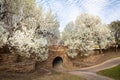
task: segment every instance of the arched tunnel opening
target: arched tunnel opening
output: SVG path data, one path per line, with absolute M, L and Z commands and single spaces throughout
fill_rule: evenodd
M 53 61 L 52 65 L 54 69 L 55 68 L 61 68 L 63 65 L 63 59 L 60 57 L 56 57 Z

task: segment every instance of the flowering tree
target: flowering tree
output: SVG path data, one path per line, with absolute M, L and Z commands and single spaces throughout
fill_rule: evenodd
M 41 57 L 39 58 L 43 60 L 47 59 L 48 55 L 47 41 L 45 37 L 44 38 L 43 34 L 41 34 L 36 30 L 37 26 L 36 21 L 34 18 L 29 18 L 25 19 L 22 23 L 21 21 L 21 29 L 17 30 L 13 33 L 12 37 L 10 37 L 8 41 L 8 45 L 10 46 L 10 49 L 12 53 L 17 53 L 24 56 L 29 57 L 31 53 L 32 54 L 36 54 L 34 55 L 38 58 Z
M 93 34 L 94 38 L 95 45 L 98 45 L 98 49 L 100 49 L 100 53 L 102 53 L 102 49 L 105 49 L 109 47 L 113 44 L 115 43 L 115 39 L 113 35 L 111 34 L 111 30 L 110 29 L 107 25 L 103 24 L 97 24 L 99 25 L 95 26 L 94 35 Z
M 111 32 L 113 35 L 115 39 L 115 43 L 114 48 L 115 46 L 116 50 L 117 53 L 117 49 L 120 44 L 120 21 L 114 21 L 110 23 L 109 26 L 111 30 Z
M 111 22 L 110 26 L 109 24 L 111 31 L 112 29 L 112 32 L 114 35 L 116 42 L 117 46 L 118 45 L 120 44 L 120 21 L 114 21 L 112 22 Z
M 100 18 L 96 16 L 94 16 L 87 14 L 82 14 L 76 18 L 75 22 L 74 26 L 75 24 L 75 29 L 67 35 L 66 33 L 63 34 L 68 36 L 66 37 L 68 38 L 64 41 L 65 45 L 67 45 L 69 48 L 71 52 L 70 53 L 69 52 L 70 56 L 74 57 L 76 54 L 76 53 L 71 51 L 71 49 L 76 49 L 80 51 L 82 56 L 88 56 L 92 50 L 97 49 L 97 48 L 101 50 L 104 49 L 105 49 L 109 42 L 113 43 L 114 42 L 114 38 L 112 37 L 111 36 L 111 32 L 109 28 L 101 22 Z M 65 29 L 68 29 L 68 31 L 71 27 L 69 29 L 68 25 Z M 96 47 L 97 46 L 99 47 Z
M 89 51 L 93 50 L 92 45 L 93 47 L 94 42 L 93 44 L 93 39 L 91 34 L 92 34 L 90 30 L 88 28 L 80 27 L 79 28 L 79 29 L 77 29 L 78 27 L 77 26 L 75 30 L 70 33 L 69 34 L 68 38 L 64 41 L 65 45 L 67 45 L 69 47 L 70 51 L 70 53 L 68 53 L 69 56 L 74 57 L 77 55 L 76 50 L 75 52 L 76 49 L 80 51 L 81 52 L 81 56 L 88 56 L 89 55 Z M 72 50 L 74 51 L 71 51 Z
M 5 24 L 2 22 L 0 22 L 0 48 L 1 48 L 5 45 L 6 45 L 7 40 L 8 36 L 8 34 L 9 34 L 5 28 Z
M 0 47 L 1 47 L 5 44 L 7 44 L 8 45 L 11 52 L 12 53 L 16 53 L 23 56 L 30 57 L 31 54 L 33 54 L 35 55 L 35 59 L 38 60 L 43 61 L 47 59 L 48 57 L 48 49 L 49 43 L 48 45 L 49 39 L 47 38 L 52 35 L 51 39 L 52 38 L 55 38 L 52 36 L 56 36 L 56 32 L 54 34 L 54 29 L 57 30 L 58 30 L 59 27 L 59 24 L 56 19 L 55 21 L 55 17 L 53 18 L 48 18 L 49 20 L 49 22 L 45 20 L 47 19 L 48 15 L 50 17 L 51 15 L 44 14 L 44 13 L 41 6 L 37 7 L 34 0 L 5 0 L 5 2 L 4 1 L 0 3 L 3 4 L 8 4 L 7 7 L 12 6 L 12 2 L 13 3 L 15 7 L 12 7 L 10 8 L 12 9 L 8 9 L 4 6 L 1 7 L 4 8 L 3 12 L 8 12 L 6 15 L 5 13 L 5 17 L 0 14 L 1 17 L 0 18 L 2 22 L 4 22 L 7 27 L 4 30 L 4 25 L 3 27 L 0 23 L 0 29 L 1 31 L 0 36 L 1 42 Z M 13 12 L 13 14 L 9 15 L 11 17 L 8 17 L 8 13 L 9 14 L 8 10 L 11 12 L 9 13 Z M 50 27 L 50 21 L 52 26 Z M 48 26 L 49 27 L 52 30 L 49 30 Z M 10 34 L 4 34 L 8 32 Z M 4 21 L 8 21 L 8 23 Z M 52 16 L 54 16 L 53 13 Z M 59 34 L 59 33 L 57 34 L 58 36 Z M 11 19 L 9 20 L 6 19 Z M 8 36 L 3 36 L 6 35 Z M 16 5 L 17 7 L 16 9 Z M 60 31 L 56 31 L 58 32 Z M 58 28 L 55 28 L 56 27 Z

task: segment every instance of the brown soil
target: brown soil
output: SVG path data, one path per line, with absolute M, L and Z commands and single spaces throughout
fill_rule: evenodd
M 39 69 L 35 71 L 30 73 L 20 73 L 6 72 L 0 71 L 0 80 L 32 80 L 36 78 L 43 77 L 47 75 L 50 75 L 51 74 L 50 71 L 48 71 L 43 69 Z
M 80 58 L 79 56 L 75 59 L 70 60 L 72 61 L 74 66 L 76 66 L 76 68 L 80 68 L 87 67 L 99 64 L 105 61 L 113 58 L 120 57 L 120 48 L 116 53 L 115 50 L 111 50 L 105 51 L 101 54 L 94 54 L 88 57 Z
M 78 57 L 75 59 L 70 61 L 73 62 L 74 67 L 75 65 L 74 69 L 77 68 L 86 67 L 94 65 L 96 65 L 112 58 L 120 57 L 120 50 L 118 50 L 117 54 L 115 51 L 111 50 L 107 51 L 103 51 L 105 52 L 102 54 L 95 54 L 89 57 L 82 58 Z M 52 74 L 51 71 L 52 70 L 41 69 L 41 65 L 40 65 L 36 67 L 36 70 L 30 73 L 19 73 L 5 72 L 0 71 L 0 80 L 32 80 L 36 78 L 43 77 L 45 77 Z M 72 67 L 71 65 L 70 68 Z

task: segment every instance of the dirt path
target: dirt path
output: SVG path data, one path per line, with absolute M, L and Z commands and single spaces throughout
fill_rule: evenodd
M 92 72 L 82 71 L 74 71 L 72 72 L 68 72 L 71 74 L 77 75 L 88 80 L 113 80 L 113 79 L 106 77 L 102 76 Z
M 120 64 L 120 57 L 117 58 L 111 59 L 107 61 L 105 61 L 105 62 L 95 66 L 84 68 L 83 68 L 76 70 L 67 70 L 64 72 L 68 72 L 68 73 L 80 76 L 88 80 L 113 80 L 113 79 L 103 76 L 97 74 L 95 73 L 101 70 L 107 69 L 115 66 L 119 64 Z

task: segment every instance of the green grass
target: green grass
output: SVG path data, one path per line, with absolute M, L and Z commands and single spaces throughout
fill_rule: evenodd
M 120 65 L 117 66 L 109 69 L 108 69 L 97 72 L 98 74 L 106 76 L 112 78 L 116 80 L 120 80 Z

